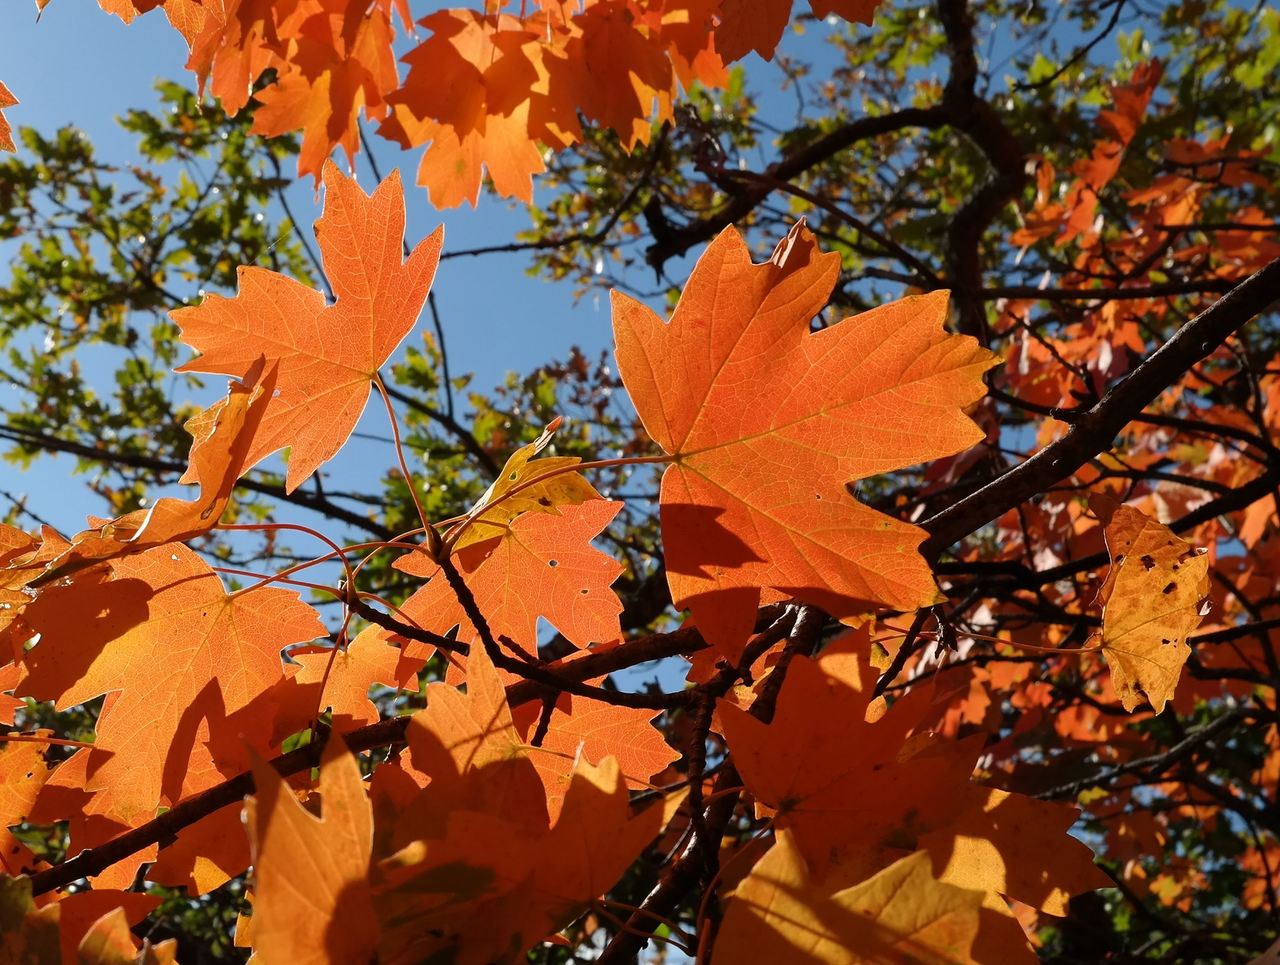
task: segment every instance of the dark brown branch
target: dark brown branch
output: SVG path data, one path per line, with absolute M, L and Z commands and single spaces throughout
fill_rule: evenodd
M 1035 286 L 1003 286 L 982 288 L 974 294 L 985 301 L 1004 299 L 1029 299 L 1049 301 L 1110 301 L 1144 299 L 1196 294 L 1224 294 L 1230 292 L 1237 283 L 1227 280 L 1204 278 L 1140 286 L 1103 288 L 1039 288 Z
M 42 449 L 49 452 L 61 452 L 109 465 L 116 465 L 162 473 L 182 474 L 187 468 L 185 463 L 136 454 L 114 452 L 11 426 L 0 426 L 0 437 L 22 445 Z M 311 510 L 325 517 L 349 524 L 383 540 L 390 540 L 397 534 L 374 520 L 335 504 L 330 500 L 313 492 L 300 489 L 287 493 L 283 486 L 245 477 L 236 482 L 237 488 L 252 491 Z
M 95 875 L 119 861 L 151 845 L 169 839 L 180 830 L 254 792 L 252 776 L 244 772 L 182 802 L 160 816 L 100 846 L 83 851 L 73 859 L 31 875 L 34 894 L 42 894 L 87 876 Z M 687 655 L 705 648 L 706 644 L 694 628 L 682 629 L 669 633 L 655 634 L 570 661 L 561 666 L 550 665 L 561 679 L 582 682 L 633 666 L 678 655 Z M 403 742 L 410 717 L 397 717 L 345 734 L 344 739 L 354 753 Z M 271 763 L 282 776 L 289 776 L 317 766 L 324 741 L 320 740 L 274 759 Z M 548 690 L 543 684 L 527 680 L 508 686 L 506 694 L 513 707 L 542 698 Z M 782 613 L 781 605 L 764 608 L 759 616 L 765 627 Z
M 974 21 L 967 0 L 938 0 L 937 12 L 946 36 L 950 70 L 943 96 L 943 107 L 952 122 L 982 153 L 992 168 L 988 176 L 953 216 L 947 228 L 947 267 L 959 320 L 959 329 L 986 344 L 988 340 L 986 309 L 981 298 L 970 294 L 983 288 L 982 237 L 1004 207 L 1017 199 L 1028 178 L 1024 149 L 991 104 L 976 94 L 978 67 L 974 44 Z
M 987 287 L 961 287 L 956 279 L 952 288 L 954 294 L 982 301 L 1009 299 L 1052 301 L 1092 301 L 1105 302 L 1170 297 L 1193 294 L 1226 294 L 1238 283 L 1229 279 L 1204 278 L 1200 279 L 1185 279 L 1159 284 L 1090 288 L 1086 287 L 1056 288 L 1027 285 Z M 865 277 L 882 279 L 906 285 L 918 285 L 918 280 L 911 275 L 869 266 L 861 272 Z
M 944 287 L 935 270 L 914 254 L 862 220 L 847 212 L 831 201 L 804 189 L 766 174 L 720 167 L 714 172 L 717 179 L 739 180 L 766 186 L 791 195 L 827 212 L 876 244 L 886 253 L 916 272 L 918 285 L 926 289 Z
M 1179 762 L 1196 749 L 1238 722 L 1244 714 L 1243 710 L 1237 709 L 1225 713 L 1192 733 L 1163 753 L 1127 762 L 1090 777 L 1074 781 L 1040 792 L 1036 796 L 1043 799 L 1074 799 L 1082 791 L 1089 788 L 1109 785 L 1114 781 L 1124 776 L 1144 772 L 1151 777 L 1158 776 L 1175 763 Z
M 935 129 L 947 123 L 947 114 L 941 107 L 928 108 L 909 108 L 881 116 L 860 118 L 826 134 L 769 166 L 764 173 L 779 183 L 789 181 L 860 141 L 912 127 Z M 763 183 L 742 189 L 726 205 L 706 218 L 680 227 L 663 222 L 661 237 L 646 249 L 646 262 L 659 271 L 667 261 L 712 238 L 724 227 L 746 218 L 774 190 L 768 184 Z
M 920 549 L 927 559 L 935 560 L 953 543 L 1070 475 L 1112 445 L 1114 439 L 1132 419 L 1195 364 L 1204 359 L 1248 321 L 1280 299 L 1280 258 L 1236 286 L 1233 290 L 1186 324 L 1124 379 L 1112 387 L 1100 401 L 1074 419 L 1066 434 L 1011 470 L 924 522 L 923 527 L 931 534 Z

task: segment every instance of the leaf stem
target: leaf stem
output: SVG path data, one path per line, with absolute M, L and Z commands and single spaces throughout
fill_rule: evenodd
M 262 523 L 260 524 L 233 524 L 219 525 L 217 529 L 233 531 L 266 531 L 289 530 L 305 533 L 319 540 L 329 546 L 333 552 L 323 557 L 289 567 L 272 577 L 262 577 L 260 582 L 233 592 L 230 596 L 235 597 L 275 582 L 292 573 L 335 557 L 341 560 L 348 584 L 354 578 L 346 554 L 349 550 L 342 547 L 323 533 L 301 524 L 281 523 Z M 358 546 L 371 544 L 355 544 Z
M 372 383 L 383 400 L 391 428 L 397 460 L 419 518 L 424 528 L 430 528 L 430 523 L 420 501 L 412 476 L 409 471 L 405 457 L 397 418 L 386 387 L 380 373 L 375 373 Z

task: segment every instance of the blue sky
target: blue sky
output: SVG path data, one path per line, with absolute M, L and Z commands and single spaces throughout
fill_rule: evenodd
M 123 164 L 137 161 L 134 137 L 120 129 L 114 119 L 131 108 L 156 108 L 155 81 L 169 78 L 191 86 L 194 80 L 183 71 L 185 45 L 160 14 L 145 15 L 128 26 L 101 11 L 94 0 L 53 0 L 37 23 L 33 6 L 11 12 L 0 35 L 0 77 L 22 102 L 5 113 L 14 126 L 33 126 L 47 134 L 69 123 L 84 131 L 104 161 Z M 611 346 L 608 301 L 602 293 L 574 301 L 572 284 L 554 284 L 526 275 L 527 257 L 519 253 L 443 261 L 435 282 L 453 374 L 475 372 L 474 389 L 484 392 L 511 370 L 523 371 L 566 354 L 575 344 L 591 357 Z M 384 175 L 398 166 L 407 185 L 408 237 L 411 244 L 445 223 L 445 251 L 508 243 L 529 221 L 523 207 L 482 196 L 478 209 L 434 210 L 423 190 L 413 185 L 418 156 L 374 137 L 378 167 Z M 71 476 L 75 461 L 66 456 L 43 458 L 25 473 L 0 462 L 0 492 L 26 496 L 32 509 L 67 534 L 82 529 L 86 515 L 103 513 L 104 502 L 85 485 L 86 478 Z M 395 463 L 390 445 L 356 436 L 323 471 L 332 486 L 375 492 L 379 475 Z M 778 90 L 778 69 L 752 57 L 747 68 L 769 100 L 760 106 L 789 117 L 796 101 Z M 306 232 L 321 210 L 310 178 L 294 184 L 289 204 Z M 382 407 L 371 403 L 357 431 L 385 439 L 388 434 Z M 284 505 L 276 514 L 276 521 L 316 524 L 314 515 Z M 88 363 L 101 369 L 102 384 L 109 384 L 113 366 L 108 353 Z M 366 161 L 359 160 L 356 174 L 367 191 L 375 181 Z M 652 668 L 629 673 L 623 686 L 635 686 L 655 672 Z M 804 45 L 812 54 L 823 30 L 787 42 Z M 679 686 L 681 667 L 658 670 L 667 685 Z M 223 393 L 224 382 L 210 378 L 204 405 Z M 338 578 L 337 570 L 322 567 L 308 574 L 311 579 Z M 430 323 L 425 315 L 407 341 L 417 342 Z M 191 495 L 184 487 L 169 487 L 151 495 Z M 678 277 L 692 262 L 669 265 L 671 277 Z M 201 286 L 198 281 L 182 294 L 194 298 Z M 652 277 L 646 272 L 638 283 L 647 286 Z M 409 456 L 411 470 L 425 470 Z M 747 160 L 763 167 L 766 157 Z M 8 388 L 0 386 L 0 408 Z
M 134 138 L 120 129 L 113 119 L 132 107 L 151 108 L 158 103 L 153 86 L 161 77 L 192 83 L 182 69 L 186 54 L 184 42 L 159 14 L 143 16 L 128 27 L 99 10 L 93 0 L 53 0 L 40 20 L 15 12 L 0 35 L 0 76 L 22 102 L 5 113 L 13 125 L 32 125 L 46 132 L 71 123 L 85 131 L 103 159 L 125 162 L 136 158 Z M 501 254 L 443 262 L 434 285 L 444 321 L 452 372 L 476 372 L 475 388 L 483 391 L 512 369 L 523 370 L 562 354 L 575 344 L 592 354 L 608 347 L 608 302 L 588 297 L 575 305 L 569 286 L 548 284 L 525 274 L 525 256 Z M 439 213 L 429 204 L 425 191 L 412 185 L 418 157 L 376 137 L 373 145 L 383 175 L 398 166 L 408 185 L 408 237 L 412 244 L 444 222 L 447 251 L 509 242 L 529 222 L 520 208 L 482 195 L 478 211 L 467 207 Z M 0 467 L 1 488 L 39 493 L 40 505 L 60 528 L 75 530 L 87 512 L 101 511 L 101 501 L 67 479 L 72 460 L 61 457 L 18 480 L 16 471 Z M 309 178 L 297 183 L 290 193 L 290 204 L 306 232 L 321 210 Z M 385 418 L 371 406 L 361 428 L 385 436 Z M 375 183 L 371 171 L 361 159 L 356 174 L 367 190 Z

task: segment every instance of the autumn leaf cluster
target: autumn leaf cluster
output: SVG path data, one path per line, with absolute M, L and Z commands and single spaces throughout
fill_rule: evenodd
M 264 960 L 417 960 L 451 947 L 477 963 L 510 956 L 575 921 L 677 816 L 685 795 L 671 790 L 633 814 L 627 790 L 647 788 L 677 757 L 650 723 L 657 708 L 610 706 L 608 690 L 570 686 L 535 719 L 507 701 L 521 680 L 554 687 L 575 656 L 548 665 L 536 657 L 539 616 L 577 645 L 621 646 L 615 563 L 590 544 L 618 511 L 582 478 L 577 460 L 539 454 L 551 435 L 514 454 L 499 480 L 465 517 L 430 533 L 400 566 L 425 584 L 395 612 L 409 637 L 375 625 L 337 646 L 313 647 L 326 627 L 292 589 L 256 584 L 233 591 L 182 542 L 216 526 L 237 477 L 272 451 L 289 447 L 289 486 L 300 485 L 350 434 L 384 363 L 422 310 L 441 247 L 439 231 L 402 259 L 403 200 L 394 177 L 368 196 L 330 164 L 318 237 L 336 302 L 269 270 L 244 269 L 238 294 L 174 313 L 186 341 L 201 352 L 188 366 L 234 377 L 227 397 L 189 422 L 196 501 L 170 499 L 75 535 L 6 533 L 6 633 L 14 656 L 12 693 L 69 707 L 107 694 L 91 744 L 54 769 L 33 768 L 14 819 L 73 820 L 72 848 L 94 848 L 252 767 L 257 785 L 246 841 L 231 806 L 184 827 L 166 847 L 143 850 L 94 875 L 94 895 L 121 889 L 149 859 L 152 878 L 205 892 L 254 864 L 253 915 L 244 930 Z M 660 501 L 672 593 L 723 665 L 769 658 L 816 606 L 864 630 L 816 660 L 790 649 L 789 683 L 768 725 L 748 694 L 717 703 L 717 724 L 757 805 L 775 810 L 776 845 L 730 899 L 722 948 L 780 928 L 769 876 L 781 868 L 822 899 L 870 916 L 866 941 L 938 943 L 931 924 L 863 901 L 882 868 L 920 880 L 950 921 L 939 954 L 990 941 L 1007 956 L 1029 956 L 1021 928 L 998 904 L 1004 895 L 1061 915 L 1068 895 L 1102 884 L 1087 849 L 1065 836 L 1075 810 L 972 785 L 973 754 L 929 733 L 926 710 L 872 706 L 867 621 L 877 606 L 927 607 L 938 592 L 917 548 L 924 533 L 860 505 L 842 485 L 882 469 L 957 453 L 976 438 L 963 409 L 979 397 L 990 354 L 943 330 L 946 298 L 915 297 L 813 335 L 807 327 L 834 285 L 835 265 L 801 225 L 760 265 L 729 230 L 703 256 L 670 323 L 626 299 L 614 308 L 621 373 L 667 467 Z M 407 720 L 408 757 L 380 764 L 367 793 L 339 737 L 375 725 L 369 685 L 405 686 L 429 657 L 431 640 L 461 672 L 427 689 L 426 708 Z M 316 822 L 265 759 L 330 711 Z M 752 644 L 759 606 L 784 602 L 777 629 Z M 750 405 L 791 365 L 787 397 L 767 407 Z M 872 420 L 883 443 L 874 459 L 858 458 L 858 439 Z M 861 369 L 842 398 L 818 390 L 836 373 Z M 297 900 L 321 910 L 310 932 L 294 919 Z M 881 789 L 871 814 L 859 787 L 875 773 Z M 25 766 L 32 744 L 14 744 L 3 760 Z M 1031 828 L 1044 839 L 1011 867 Z M 10 871 L 38 871 L 31 858 L 5 857 Z M 919 812 L 919 798 L 945 805 L 934 817 Z
M 169 314 L 186 353 L 175 371 L 228 379 L 224 397 L 185 419 L 187 498 L 164 493 L 72 531 L 0 525 L 0 722 L 14 728 L 0 739 L 0 961 L 174 962 L 179 948 L 143 935 L 164 893 L 195 899 L 243 886 L 234 941 L 265 963 L 552 960 L 587 949 L 607 964 L 661 943 L 698 961 L 981 962 L 1088 959 L 1121 931 L 1150 935 L 1148 952 L 1234 961 L 1266 935 L 1226 939 L 1206 922 L 1275 909 L 1276 684 L 1276 347 L 1264 319 L 1280 287 L 1268 146 L 1225 129 L 1168 137 L 1177 49 L 1135 54 L 1121 79 L 1093 93 L 1094 121 L 1071 146 L 1032 151 L 1010 131 L 1016 111 L 976 88 L 975 5 L 943 0 L 936 11 L 950 78 L 913 81 L 917 104 L 806 132 L 765 172 L 731 167 L 716 138 L 751 123 L 676 112 L 677 98 L 735 97 L 728 66 L 752 52 L 771 57 L 792 13 L 787 2 L 605 0 L 435 11 L 413 28 L 407 3 L 102 2 L 125 20 L 158 6 L 187 41 L 196 81 L 255 134 L 300 132 L 299 165 L 324 191 L 314 250 L 322 287 L 287 260 L 225 268 L 225 288 Z M 528 201 L 534 174 L 559 191 L 562 156 L 642 165 L 639 181 L 594 184 L 613 215 L 539 250 L 560 271 L 584 242 L 618 254 L 613 232 L 650 231 L 649 268 L 706 244 L 665 314 L 620 289 L 611 293 L 613 356 L 594 369 L 579 353 L 530 382 L 510 413 L 478 405 L 475 431 L 458 423 L 442 341 L 411 345 L 448 247 L 442 230 L 407 244 L 405 195 L 396 172 L 366 191 L 328 157 L 357 151 L 362 116 L 404 147 L 425 147 L 418 178 L 438 207 L 475 199 L 482 185 Z M 360 542 L 245 510 L 247 489 L 331 509 L 323 476 L 372 404 L 390 440 L 386 520 L 345 512 L 369 537 Z M 411 418 L 431 420 L 479 467 L 458 505 L 409 454 Z M 889 137 L 919 137 L 880 224 L 861 219 L 860 151 Z M 918 200 L 955 134 L 983 159 L 965 200 L 949 189 L 926 217 Z M 226 536 L 289 537 L 319 548 L 254 570 L 218 548 Z M 632 690 L 612 675 L 657 662 L 684 679 Z M 1039 284 L 992 284 L 993 260 L 1002 256 L 1045 273 Z M 812 15 L 869 23 L 876 4 L 813 2 Z M 395 365 L 448 401 L 437 408 L 398 391 Z M 913 37 L 915 10 L 879 12 L 890 40 Z M 888 281 L 907 294 L 866 308 L 868 285 Z M 853 69 L 823 81 L 833 103 L 850 96 Z M 877 79 L 913 76 L 908 52 Z M 585 428 L 555 408 L 587 410 Z M 639 497 L 617 480 L 653 482 Z

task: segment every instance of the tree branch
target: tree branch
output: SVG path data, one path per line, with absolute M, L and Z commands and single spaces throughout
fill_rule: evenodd
M 12 426 L 0 426 L 0 437 L 22 445 L 40 448 L 49 452 L 61 452 L 109 465 L 115 465 L 147 470 L 152 472 L 182 474 L 188 468 L 184 463 L 141 455 L 114 452 Z M 349 524 L 383 540 L 392 540 L 396 533 L 371 518 L 349 510 L 314 492 L 298 489 L 289 494 L 282 485 L 268 483 L 246 477 L 238 480 L 235 487 L 258 493 L 311 510 L 325 517 Z
M 88 849 L 61 864 L 31 875 L 33 893 L 38 895 L 65 886 L 81 878 L 96 875 L 117 862 L 149 846 L 172 838 L 177 832 L 254 792 L 252 774 L 242 773 L 177 804 L 163 814 L 97 848 Z M 698 631 L 691 627 L 668 633 L 654 634 L 558 664 L 547 665 L 563 680 L 581 682 L 641 664 L 679 655 L 687 656 L 707 646 Z M 403 742 L 410 717 L 404 716 L 381 721 L 342 736 L 353 753 Z M 316 767 L 326 739 L 319 739 L 306 746 L 272 759 L 271 765 L 284 777 Z M 506 687 L 507 698 L 512 707 L 542 699 L 549 689 L 541 683 L 525 680 Z M 784 605 L 776 604 L 761 609 L 756 627 L 762 632 L 783 614 Z
M 1093 407 L 1075 416 L 1066 434 L 1011 470 L 921 524 L 931 534 L 920 548 L 927 560 L 934 561 L 955 542 L 1075 472 L 1089 460 L 1110 448 L 1114 439 L 1132 419 L 1194 365 L 1204 359 L 1236 331 L 1280 299 L 1280 258 L 1258 271 L 1177 331 L 1169 340 L 1108 391 Z
M 909 108 L 880 116 L 860 118 L 824 135 L 769 166 L 763 174 L 777 182 L 789 181 L 860 141 L 912 127 L 936 129 L 947 123 L 948 113 L 939 107 L 926 108 Z M 664 224 L 661 239 L 657 239 L 645 250 L 646 263 L 660 271 L 667 261 L 712 238 L 723 228 L 747 217 L 774 189 L 769 182 L 760 182 L 737 193 L 722 208 L 703 219 L 681 226 Z

